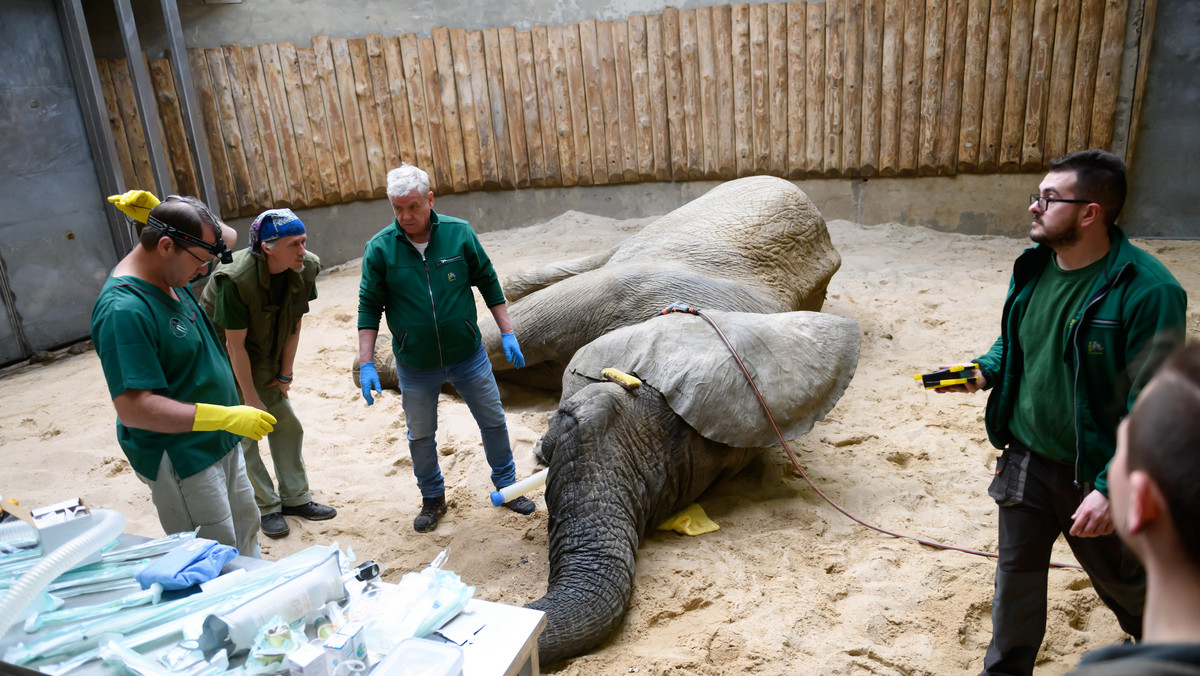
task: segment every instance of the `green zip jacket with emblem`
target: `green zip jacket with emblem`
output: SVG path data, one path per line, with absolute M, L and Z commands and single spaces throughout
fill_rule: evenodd
M 358 328 L 377 330 L 383 314 L 392 335 L 392 348 L 398 362 L 414 369 L 429 369 L 459 363 L 474 354 L 481 342 L 475 299 L 470 287 L 478 288 L 486 305 L 491 307 L 505 303 L 502 289 L 492 264 L 469 223 L 463 220 L 438 214 L 431 210 L 429 240 L 423 258 L 395 221 L 371 238 L 365 246 L 359 295 Z
M 1119 227 L 1109 228 L 1111 244 L 1103 271 L 1082 305 L 1075 313 L 1063 358 L 1074 374 L 1075 481 L 1080 485 L 1090 485 L 1107 496 L 1107 468 L 1115 452 L 1117 423 L 1129 412 L 1137 396 L 1170 352 L 1184 341 L 1186 293 L 1168 269 L 1153 256 L 1131 244 Z M 1023 368 L 1023 355 L 1016 338 L 1036 281 L 1052 259 L 1052 248 L 1036 244 L 1017 258 L 1002 316 L 1002 333 L 990 350 L 976 360 L 992 391 L 988 399 L 985 420 L 990 442 L 1002 449 L 1014 438 L 1009 428 Z

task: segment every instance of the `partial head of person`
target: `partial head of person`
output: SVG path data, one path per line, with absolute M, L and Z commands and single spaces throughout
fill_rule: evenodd
M 231 254 L 221 236 L 219 222 L 209 209 L 194 198 L 171 195 L 154 207 L 147 216 L 146 223 L 139 236 L 139 246 L 147 252 L 158 252 L 162 258 L 164 276 L 168 278 L 171 286 L 180 286 L 205 273 L 215 261 L 227 262 L 231 261 Z M 179 282 L 176 278 L 181 276 L 185 277 Z
M 1115 225 L 1126 198 L 1126 169 L 1124 161 L 1112 153 L 1097 148 L 1073 153 L 1051 160 L 1049 170 L 1039 186 L 1038 193 L 1031 195 L 1029 210 L 1034 215 L 1030 237 L 1033 241 L 1055 247 L 1073 245 L 1086 236 L 1108 239 L 1108 227 Z
M 1177 569 L 1181 565 L 1200 572 L 1200 451 L 1200 342 L 1193 342 L 1173 353 L 1142 392 L 1131 412 L 1119 427 L 1117 450 L 1109 470 L 1109 491 L 1114 525 L 1119 535 L 1152 571 L 1154 560 Z
M 260 214 L 250 226 L 249 249 L 253 255 L 268 262 L 268 269 L 273 274 L 289 269 L 299 271 L 303 269 L 307 242 L 306 228 L 301 220 L 289 209 L 271 209 Z
M 420 243 L 427 242 L 430 230 L 430 217 L 434 202 L 428 174 L 425 171 L 403 162 L 401 166 L 388 172 L 386 191 L 398 225 L 413 242 Z

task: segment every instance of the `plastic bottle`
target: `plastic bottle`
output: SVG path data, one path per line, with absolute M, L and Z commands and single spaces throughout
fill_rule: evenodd
M 528 477 L 497 491 L 493 491 L 490 495 L 491 502 L 493 506 L 500 506 L 506 502 L 510 501 L 544 485 L 547 477 L 548 467 Z

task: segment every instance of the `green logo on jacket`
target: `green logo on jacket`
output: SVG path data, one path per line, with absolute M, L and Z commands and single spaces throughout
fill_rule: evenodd
M 456 276 L 453 272 L 449 272 L 448 271 L 447 276 L 448 281 L 452 282 L 456 280 Z

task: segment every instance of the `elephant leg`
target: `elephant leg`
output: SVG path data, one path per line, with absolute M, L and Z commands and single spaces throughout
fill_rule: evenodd
M 603 642 L 619 624 L 627 608 L 634 580 L 637 549 L 645 532 L 691 502 L 721 475 L 739 470 L 753 456 L 751 451 L 726 447 L 701 437 L 670 409 L 662 395 L 647 384 L 631 393 L 610 382 L 586 387 L 561 406 L 553 418 L 543 448 L 550 463 L 546 499 L 549 514 L 550 578 L 546 595 L 528 606 L 547 612 L 547 625 L 539 640 L 539 655 L 548 664 L 586 652 Z

